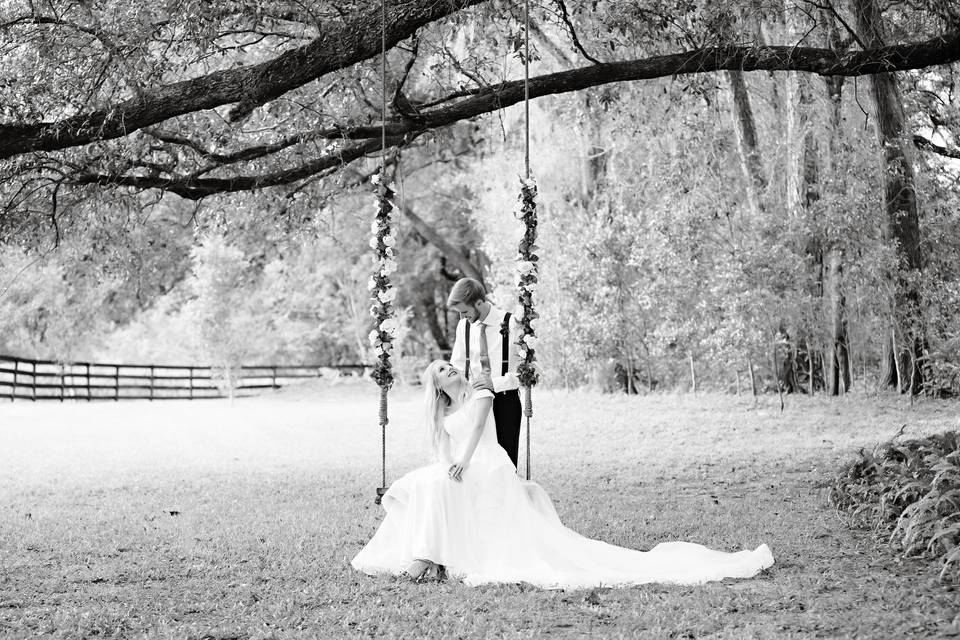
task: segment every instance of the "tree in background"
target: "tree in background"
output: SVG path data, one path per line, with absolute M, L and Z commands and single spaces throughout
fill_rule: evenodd
M 789 390 L 842 392 L 886 363 L 900 369 L 902 389 L 932 388 L 917 364 L 946 362 L 956 321 L 952 296 L 957 251 L 948 236 L 955 227 L 957 106 L 949 65 L 957 59 L 957 12 L 945 3 L 888 7 L 864 19 L 865 0 L 847 6 L 786 2 L 782 7 L 739 3 L 551 2 L 534 6 L 532 81 L 535 172 L 543 201 L 542 356 L 559 383 L 578 384 L 593 361 L 613 358 L 624 369 L 641 368 L 651 385 L 728 387 L 736 370 L 756 368 Z M 102 285 L 117 282 L 97 317 L 110 349 L 137 323 L 181 317 L 197 295 L 185 282 L 194 245 L 213 231 L 241 253 L 251 306 L 238 308 L 261 321 L 257 357 L 362 357 L 366 328 L 363 269 L 367 211 L 357 191 L 374 169 L 364 156 L 379 148 L 379 4 L 218 6 L 188 0 L 147 10 L 126 2 L 92 8 L 66 0 L 52 13 L 10 2 L 0 19 L 0 47 L 11 54 L 0 69 L 5 108 L 0 120 L 1 234 L 8 245 L 51 254 L 51 264 L 72 274 L 81 256 L 61 249 L 80 237 L 104 259 Z M 480 276 L 505 307 L 512 297 L 515 230 L 511 225 L 522 136 L 515 105 L 520 99 L 517 17 L 495 2 L 431 3 L 413 0 L 388 8 L 387 142 L 402 200 L 400 302 L 412 311 L 407 350 L 422 354 L 449 344 L 451 319 L 442 305 L 448 283 L 461 275 Z M 896 72 L 903 116 L 884 134 L 884 102 L 863 100 L 850 76 Z M 899 359 L 879 352 L 889 332 L 908 348 Z M 889 209 L 894 194 L 914 193 L 914 208 Z M 909 168 L 914 174 L 909 189 L 887 188 Z M 902 151 L 899 171 L 887 171 L 894 146 Z M 45 332 L 38 348 L 61 350 Z M 91 336 L 73 336 L 74 350 Z
M 251 284 L 248 264 L 241 250 L 226 243 L 222 237 L 213 235 L 206 238 L 193 252 L 193 273 L 191 285 L 197 294 L 190 307 L 191 315 L 195 318 L 204 354 L 214 369 L 214 375 L 220 378 L 222 386 L 232 398 L 238 368 L 243 364 L 249 354 L 252 345 L 259 341 L 257 335 L 261 328 L 257 322 L 259 314 L 251 313 L 249 307 L 255 303 L 250 297 Z

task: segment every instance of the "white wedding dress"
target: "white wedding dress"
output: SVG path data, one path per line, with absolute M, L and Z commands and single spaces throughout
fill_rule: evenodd
M 352 560 L 353 568 L 369 574 L 400 574 L 416 559 L 426 559 L 445 566 L 448 574 L 472 585 L 487 583 L 527 583 L 544 588 L 581 588 L 652 583 L 695 584 L 726 578 L 748 578 L 773 565 L 773 557 L 767 545 L 730 554 L 687 542 L 663 542 L 647 552 L 623 548 L 582 536 L 562 525 L 547 493 L 536 483 L 519 479 L 505 451 L 497 443 L 491 410 L 473 456 L 459 483 L 448 478 L 446 464 L 438 463 L 412 471 L 395 481 L 383 497 L 386 516 L 375 535 Z M 490 392 L 481 391 L 445 421 L 455 461 L 466 446 L 477 409 L 477 398 Z

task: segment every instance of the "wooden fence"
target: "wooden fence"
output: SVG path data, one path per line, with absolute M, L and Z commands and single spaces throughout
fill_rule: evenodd
M 221 367 L 184 365 L 127 364 L 46 361 L 0 355 L 0 400 L 108 400 L 143 399 L 149 400 L 223 398 L 230 394 Z M 282 365 L 246 365 L 232 371 L 234 396 L 252 395 L 265 389 L 274 389 L 307 378 L 349 375 L 364 375 L 369 366 L 360 364 L 290 366 Z

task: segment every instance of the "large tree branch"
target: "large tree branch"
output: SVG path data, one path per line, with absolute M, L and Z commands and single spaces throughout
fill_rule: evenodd
M 752 47 L 713 47 L 642 59 L 603 64 L 530 78 L 530 98 L 579 90 L 603 84 L 726 70 L 802 71 L 825 76 L 853 76 L 914 69 L 951 63 L 960 60 L 960 32 L 953 32 L 918 43 L 885 46 L 863 51 L 837 52 L 830 49 L 786 46 Z M 0 125 L 0 159 L 35 150 L 53 150 L 82 145 L 92 141 L 120 137 L 139 128 L 185 113 L 214 107 L 244 98 L 247 94 L 242 85 L 263 78 L 246 70 L 214 72 L 207 76 L 146 92 L 143 98 L 127 101 L 109 110 L 78 116 L 55 123 Z M 512 81 L 455 94 L 466 98 L 454 104 L 420 112 L 420 118 L 387 123 L 387 134 L 392 137 L 416 134 L 515 104 L 523 99 L 523 81 Z M 331 138 L 373 138 L 380 135 L 379 125 L 356 127 L 335 127 L 317 134 Z M 341 52 L 321 66 L 318 61 L 313 66 L 314 76 L 345 65 L 361 54 L 357 48 L 350 57 Z M 274 88 L 289 85 L 289 79 L 271 84 Z M 460 0 L 461 5 L 475 4 L 480 0 Z M 265 64 L 250 68 L 265 73 Z M 442 99 L 431 104 L 447 103 Z
M 82 174 L 69 180 L 70 185 L 88 185 L 92 184 L 126 186 L 142 189 L 159 189 L 169 191 L 187 199 L 197 200 L 219 193 L 248 191 L 291 184 L 324 172 L 331 172 L 381 148 L 380 138 L 356 143 L 333 154 L 322 156 L 293 168 L 259 175 L 218 178 L 198 178 L 186 176 L 165 177 L 157 175 L 138 175 Z M 394 138 L 387 138 L 387 146 L 396 146 L 406 141 Z
M 242 118 L 256 107 L 317 78 L 380 54 L 380 9 L 378 5 L 324 31 L 308 45 L 288 51 L 265 63 L 215 72 L 196 78 L 146 90 L 141 95 L 96 111 L 81 114 L 55 122 L 0 125 L 0 159 L 36 150 L 57 150 L 125 136 L 138 129 L 181 115 L 235 103 L 231 118 Z M 386 45 L 388 50 L 426 24 L 487 0 L 404 0 L 389 7 L 387 14 Z
M 642 59 L 602 64 L 530 78 L 529 94 L 531 98 L 574 91 L 610 83 L 651 79 L 671 76 L 729 70 L 758 71 L 802 71 L 824 76 L 856 76 L 921 68 L 960 61 L 960 31 L 918 43 L 882 47 L 865 51 L 841 52 L 820 48 L 780 46 L 762 47 L 715 47 Z M 454 104 L 428 111 L 421 110 L 419 119 L 390 122 L 386 125 L 387 135 L 400 136 L 411 132 L 440 127 L 515 104 L 524 99 L 524 82 L 519 80 L 471 90 L 468 97 Z M 333 128 L 323 133 L 329 136 L 362 139 L 380 135 L 380 124 L 368 126 Z
M 608 83 L 723 70 L 779 70 L 792 69 L 828 76 L 848 76 L 894 69 L 913 69 L 960 60 L 960 34 L 936 38 L 921 44 L 884 47 L 868 51 L 840 53 L 828 49 L 784 47 L 725 47 L 616 63 L 609 63 L 536 77 L 530 80 L 530 98 L 575 91 Z M 357 141 L 340 149 L 337 155 L 318 159 L 292 169 L 265 175 L 224 178 L 119 176 L 101 175 L 84 177 L 84 183 L 115 184 L 148 188 L 164 188 L 185 197 L 195 199 L 218 193 L 254 189 L 293 183 L 311 175 L 352 161 L 378 148 L 381 129 L 379 125 L 356 127 L 334 127 L 313 132 L 316 137 L 353 139 Z M 523 100 L 523 81 L 512 81 L 471 91 L 469 96 L 457 102 L 421 112 L 418 118 L 388 122 L 386 128 L 389 146 L 404 146 L 429 130 L 443 127 L 518 103 Z M 258 157 L 270 148 L 262 146 L 231 153 L 231 157 Z
M 240 102 L 230 111 L 230 120 L 244 119 L 255 108 L 332 71 L 343 68 L 380 54 L 384 46 L 389 50 L 427 24 L 485 0 L 408 0 L 383 9 L 379 3 L 343 24 L 343 28 L 323 33 L 307 46 L 286 52 L 270 62 L 258 66 L 253 82 Z M 384 32 L 381 39 L 381 22 L 385 19 Z
M 302 132 L 288 136 L 274 143 L 248 147 L 228 153 L 217 153 L 209 150 L 200 143 L 185 136 L 157 129 L 147 129 L 146 133 L 162 142 L 186 147 L 194 151 L 203 158 L 219 165 L 231 164 L 260 158 L 288 148 L 299 143 L 313 139 L 317 137 L 314 132 Z

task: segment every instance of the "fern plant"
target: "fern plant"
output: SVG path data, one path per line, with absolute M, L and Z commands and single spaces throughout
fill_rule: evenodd
M 950 431 L 907 441 L 894 440 L 877 446 L 871 451 L 861 450 L 856 459 L 841 470 L 831 487 L 830 500 L 836 507 L 849 513 L 854 525 L 871 528 L 906 555 L 938 558 L 942 561 L 941 580 L 960 578 L 960 433 Z

